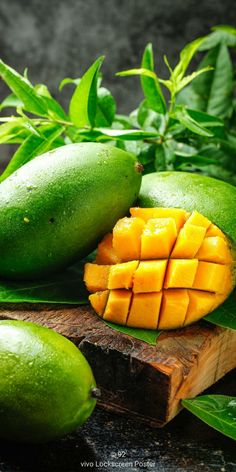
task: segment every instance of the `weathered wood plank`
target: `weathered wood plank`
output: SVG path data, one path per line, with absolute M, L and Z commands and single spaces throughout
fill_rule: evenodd
M 74 307 L 51 305 L 30 305 L 6 304 L 0 306 L 0 318 L 32 321 L 51 328 L 72 340 L 86 356 L 94 372 L 96 380 L 102 391 L 102 395 L 100 403 L 104 408 L 121 412 L 127 412 L 155 426 L 162 426 L 177 414 L 181 407 L 180 402 L 182 398 L 195 396 L 214 383 L 236 366 L 236 333 L 231 331 L 202 322 L 184 329 L 161 334 L 155 347 L 113 330 L 104 324 L 92 311 L 88 306 Z

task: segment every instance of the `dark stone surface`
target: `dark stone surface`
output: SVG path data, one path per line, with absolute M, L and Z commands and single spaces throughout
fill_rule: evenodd
M 236 472 L 236 453 L 235 442 L 212 429 L 185 410 L 180 413 L 174 420 L 162 429 L 153 429 L 126 417 L 105 412 L 97 408 L 92 416 L 84 426 L 77 432 L 59 441 L 37 446 L 33 445 L 19 445 L 0 442 L 0 472 L 76 472 L 82 470 L 105 470 L 109 472 L 117 470 L 123 470 L 127 472 L 140 471 L 175 472 Z M 210 389 L 207 393 L 236 395 L 235 387 L 235 372 L 232 372 Z

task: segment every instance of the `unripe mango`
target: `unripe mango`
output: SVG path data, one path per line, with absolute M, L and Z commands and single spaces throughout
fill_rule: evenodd
M 134 155 L 107 145 L 96 143 L 80 143 L 61 147 L 37 157 L 20 168 L 0 184 L 0 276 L 16 279 L 23 278 L 27 279 L 38 278 L 56 271 L 84 257 L 92 251 L 104 234 L 111 230 L 118 218 L 124 216 L 137 197 L 141 183 L 141 167 Z
M 181 208 L 190 211 L 196 210 L 208 218 L 220 228 L 230 239 L 236 243 L 236 187 L 217 179 L 193 173 L 181 172 L 171 171 L 173 172 L 159 172 L 148 174 L 143 177 L 138 203 L 142 207 L 168 207 Z

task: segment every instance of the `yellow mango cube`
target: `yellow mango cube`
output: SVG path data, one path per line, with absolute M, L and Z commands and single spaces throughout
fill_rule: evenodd
M 212 224 L 211 224 L 207 230 L 206 235 L 206 237 L 213 237 L 217 236 L 222 238 L 225 239 L 226 239 L 225 235 L 224 234 L 216 225 Z
M 175 244 L 173 250 L 171 254 L 171 258 L 175 259 L 188 258 L 190 259 L 195 257 L 204 239 L 206 231 L 206 228 L 190 224 L 187 222 L 184 226 L 180 231 Z
M 128 289 L 132 287 L 133 283 L 133 281 L 134 273 L 138 266 L 139 262 L 140 261 L 130 261 L 111 266 L 110 273 L 109 271 L 108 285 L 108 289 L 121 289 L 123 288 Z
M 178 231 L 184 224 L 187 218 L 188 214 L 185 210 L 174 208 L 147 208 L 135 207 L 130 209 L 131 216 L 133 217 L 137 217 L 142 218 L 146 223 L 149 219 L 158 218 L 172 218 L 175 220 L 176 226 Z
M 232 260 L 232 258 L 229 246 L 224 238 L 216 236 L 212 237 L 206 237 L 203 242 L 196 256 L 199 260 L 204 261 L 213 262 L 221 264 L 229 264 Z
M 167 260 L 155 260 L 153 261 L 141 261 L 134 275 L 133 284 L 133 292 L 136 293 L 159 292 L 163 286 L 166 269 L 167 264 Z
M 141 236 L 145 223 L 141 218 L 128 218 L 126 217 L 119 220 L 116 224 L 113 230 L 113 247 L 120 261 L 136 260 L 140 259 L 141 241 Z
M 187 224 L 191 224 L 197 226 L 203 227 L 207 229 L 210 227 L 211 223 L 211 221 L 209 220 L 201 214 L 196 211 L 193 211 L 187 221 Z
M 157 292 L 155 293 L 146 293 L 134 294 L 132 301 L 129 315 L 127 321 L 127 326 L 134 327 L 149 329 L 157 329 L 160 307 L 161 306 L 162 292 Z
M 168 258 L 170 254 L 172 248 L 177 236 L 177 231 L 175 221 L 173 218 L 157 218 L 153 219 L 149 219 L 144 228 L 141 238 L 141 260 L 150 259 L 161 259 Z
M 106 291 L 95 292 L 97 293 L 92 294 L 89 296 L 89 300 L 93 308 L 97 314 L 101 317 L 102 317 L 105 310 L 106 305 L 109 293 L 109 290 L 104 290 Z
M 211 292 L 222 293 L 225 289 L 225 281 L 227 277 L 228 273 L 227 266 L 219 264 L 208 262 L 199 261 L 198 267 L 195 279 L 193 286 L 194 289 L 207 291 Z
M 88 291 L 93 292 L 102 291 L 108 288 L 108 280 L 110 269 L 111 266 L 107 265 L 99 265 L 92 263 L 86 263 L 84 269 L 84 280 L 86 287 Z
M 194 323 L 213 310 L 215 305 L 215 294 L 198 290 L 189 290 L 189 303 L 187 312 L 186 317 L 184 323 L 185 326 Z
M 95 261 L 97 264 L 110 265 L 118 263 L 120 261 L 113 247 L 112 243 L 113 237 L 112 233 L 107 233 L 102 240 L 98 245 L 98 249 Z
M 189 299 L 188 290 L 184 289 L 169 289 L 163 291 L 163 296 L 160 316 L 159 319 L 158 329 L 175 329 L 183 326 L 189 303 Z
M 111 290 L 108 299 L 103 317 L 103 319 L 108 321 L 122 325 L 125 325 L 127 318 L 129 310 L 132 294 L 132 292 L 127 290 Z
M 167 288 L 191 288 L 193 285 L 197 270 L 198 264 L 198 259 L 173 259 L 169 261 L 166 275 L 164 287 Z

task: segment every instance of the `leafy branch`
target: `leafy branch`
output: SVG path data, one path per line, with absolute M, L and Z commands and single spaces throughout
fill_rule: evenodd
M 140 67 L 116 74 L 122 76 L 140 75 L 144 99 L 135 110 L 128 115 L 116 114 L 116 102 L 110 91 L 102 86 L 101 67 L 105 57 L 99 57 L 79 79 L 66 78 L 61 81 L 59 90 L 71 83 L 74 87 L 68 110 L 64 110 L 60 103 L 52 97 L 46 85 L 42 84 L 33 85 L 28 78 L 27 71 L 22 75 L 0 60 L 0 75 L 12 92 L 0 105 L 1 113 L 8 109 L 15 109 L 14 115 L 0 117 L 0 143 L 16 144 L 20 145 L 1 177 L 2 181 L 19 167 L 40 153 L 68 143 L 87 141 L 109 142 L 136 154 L 147 172 L 166 170 L 181 170 L 198 172 L 219 178 L 236 184 L 236 102 L 233 98 L 235 87 L 235 74 L 229 48 L 236 48 L 236 30 L 228 26 L 218 26 L 207 36 L 197 39 L 186 45 L 180 53 L 179 62 L 172 68 L 166 56 L 163 57 L 169 73 L 168 79 L 161 79 L 155 71 L 152 45 L 148 44 L 144 51 Z M 203 55 L 197 70 L 188 72 L 192 60 L 196 53 Z
M 134 124 L 144 130 L 156 130 L 161 134 L 157 141 L 144 141 L 150 146 L 133 146 L 145 167 L 145 172 L 152 172 L 156 170 L 182 170 L 201 173 L 225 180 L 236 185 L 235 141 L 236 133 L 236 119 L 234 95 L 235 91 L 235 73 L 229 48 L 236 48 L 236 29 L 226 26 L 214 27 L 208 36 L 196 40 L 189 44 L 181 51 L 179 61 L 173 69 L 165 55 L 164 60 L 169 72 L 169 79 L 161 79 L 154 70 L 154 59 L 151 43 L 146 46 L 141 63 L 141 67 L 120 72 L 116 75 L 123 76 L 140 75 L 144 99 L 135 111 L 130 114 L 130 123 Z M 201 56 L 205 53 L 196 71 L 187 73 L 191 61 L 197 52 Z M 164 97 L 169 96 L 168 102 Z M 130 145 L 124 147 L 131 149 Z

